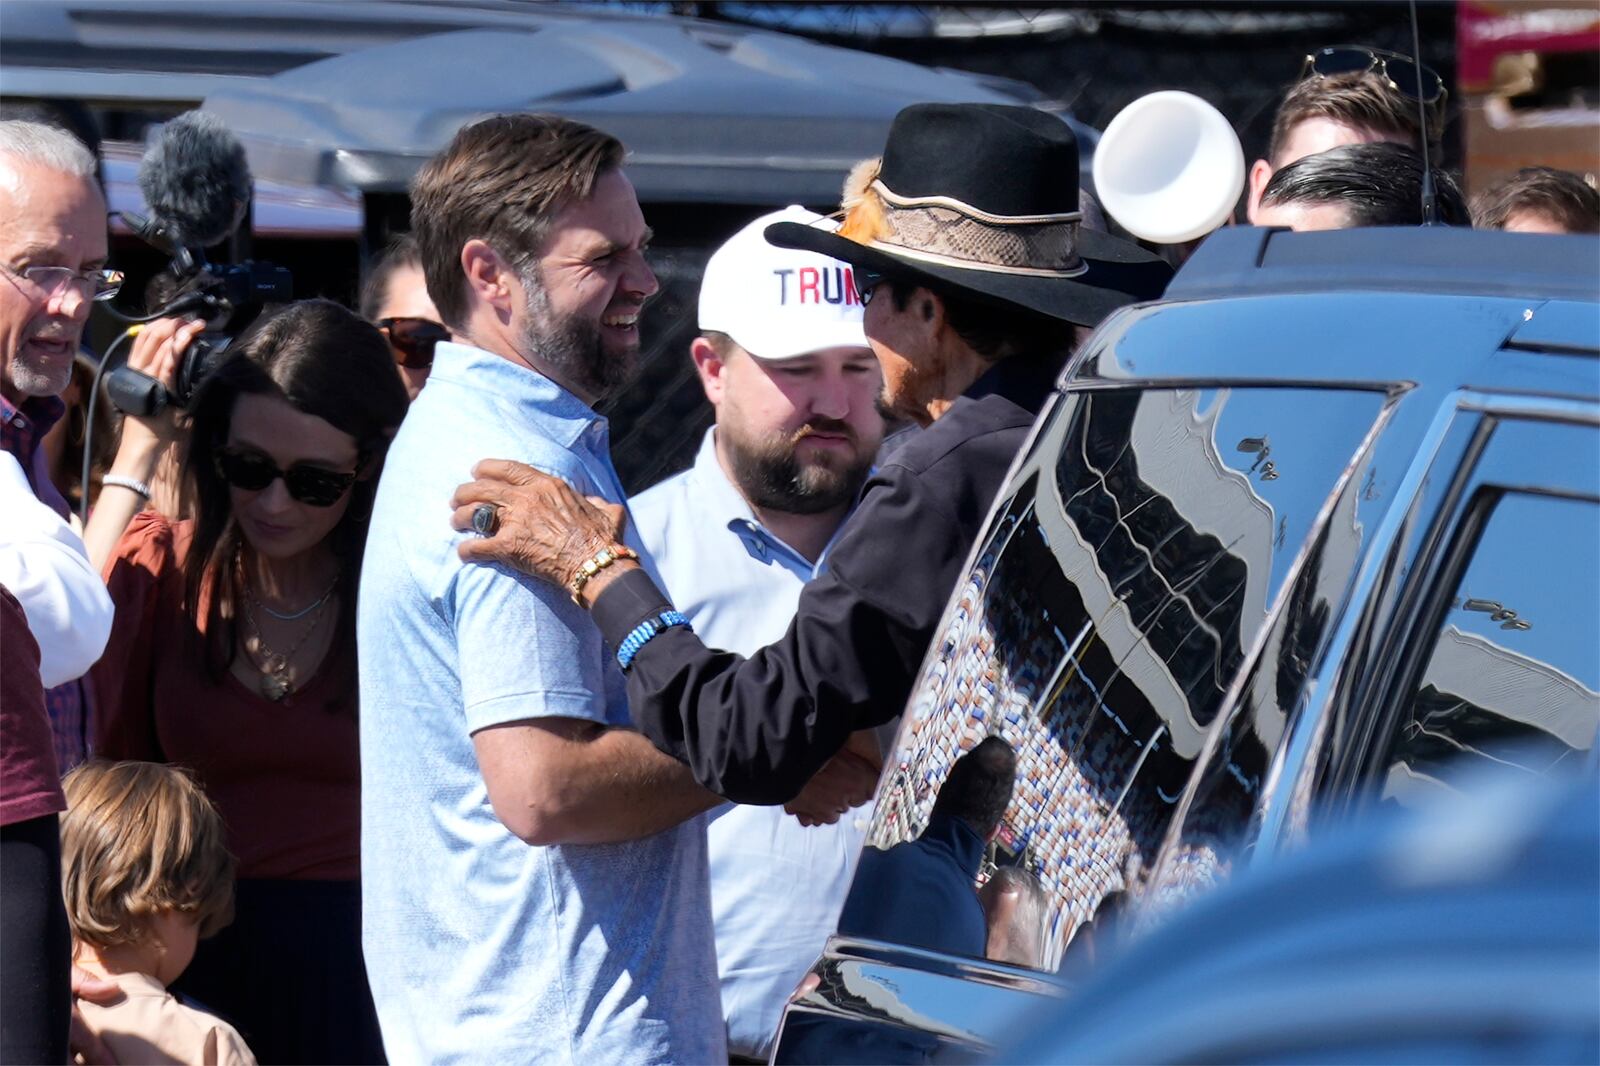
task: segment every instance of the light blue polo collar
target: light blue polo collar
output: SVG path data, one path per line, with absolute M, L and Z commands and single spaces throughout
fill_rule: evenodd
M 430 381 L 446 381 L 455 386 L 493 397 L 495 404 L 512 407 L 520 419 L 535 419 L 545 433 L 562 446 L 572 448 L 580 442 L 604 455 L 609 451 L 607 420 L 579 398 L 546 376 L 526 366 L 477 347 L 455 342 L 442 342 L 437 345 Z

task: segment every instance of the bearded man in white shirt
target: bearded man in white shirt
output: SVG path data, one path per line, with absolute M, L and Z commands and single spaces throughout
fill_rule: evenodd
M 719 249 L 707 263 L 699 301 L 699 335 L 689 351 L 716 416 L 692 467 L 630 500 L 637 531 L 657 564 L 672 600 L 708 644 L 745 654 L 779 638 L 788 627 L 804 584 L 826 566 L 827 551 L 873 465 L 885 428 L 876 404 L 882 373 L 862 331 L 862 311 L 849 266 L 814 253 L 778 248 L 764 240 L 763 229 L 775 222 L 817 223 L 820 217 L 797 206 L 754 220 Z M 787 808 L 726 804 L 711 811 L 708 832 L 713 919 L 729 1050 L 736 1060 L 766 1060 L 785 1000 L 833 931 L 864 840 L 865 812 L 844 812 L 835 825 L 812 824 L 842 812 L 812 809 L 809 789 Z M 881 762 L 872 733 L 859 734 L 818 777 L 855 778 L 862 799 L 869 795 Z

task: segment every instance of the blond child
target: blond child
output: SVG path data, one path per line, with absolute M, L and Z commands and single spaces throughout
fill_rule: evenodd
M 217 931 L 232 918 L 234 858 L 226 851 L 222 821 L 207 797 L 183 770 L 155 763 L 91 761 L 76 768 L 63 781 L 69 810 L 61 819 L 61 855 L 63 887 L 76 965 L 119 986 L 123 997 L 108 1005 L 78 1002 L 85 1023 L 123 1063 L 254 1065 L 256 1060 L 237 1031 L 221 1019 L 179 1002 L 166 988 L 191 962 L 198 940 Z

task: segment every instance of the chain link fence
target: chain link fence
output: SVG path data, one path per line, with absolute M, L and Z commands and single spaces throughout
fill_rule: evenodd
M 1033 103 L 1070 112 L 1078 119 L 1102 130 L 1124 106 L 1148 92 L 1180 88 L 1207 99 L 1232 121 L 1252 159 L 1263 153 L 1279 98 L 1299 74 L 1306 54 L 1328 44 L 1361 44 L 1411 54 L 1410 6 L 1402 1 L 1198 4 L 1168 0 L 1135 5 L 1071 4 L 1030 8 L 995 5 L 923 5 L 772 3 L 696 3 L 664 5 L 679 13 L 804 35 L 830 44 L 867 50 L 926 65 L 953 68 L 1024 83 L 1038 94 Z M 1453 89 L 1456 83 L 1455 4 L 1450 0 L 1426 0 L 1416 5 L 1422 58 Z M 1446 166 L 1461 159 L 1454 106 L 1460 95 L 1453 92 L 1444 134 Z

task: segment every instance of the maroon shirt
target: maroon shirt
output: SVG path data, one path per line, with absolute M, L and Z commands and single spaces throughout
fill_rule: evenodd
M 39 648 L 30 630 L 21 605 L 9 591 L 0 586 L 0 825 L 10 825 L 64 811 L 67 805 L 60 785 L 39 669 Z
M 203 596 L 198 621 L 185 609 L 182 562 L 191 536 L 190 522 L 173 523 L 149 510 L 130 523 L 105 573 L 117 614 L 105 654 L 90 672 L 96 695 L 94 750 L 107 758 L 169 761 L 192 769 L 223 817 L 242 878 L 353 880 L 359 877 L 359 805 L 358 692 L 353 639 L 339 635 L 313 676 L 289 698 L 275 703 L 229 673 L 219 681 L 210 678 L 202 644 L 208 604 Z

